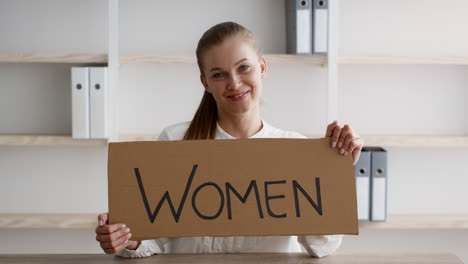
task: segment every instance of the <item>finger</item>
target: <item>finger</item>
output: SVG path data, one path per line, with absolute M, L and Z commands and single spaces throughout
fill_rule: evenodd
M 354 149 L 352 153 L 353 159 L 353 165 L 357 165 L 356 164 L 358 161 L 361 153 L 362 147 L 363 146 L 359 147 L 358 147 Z
M 337 143 L 340 137 L 341 131 L 341 127 L 338 125 L 334 128 L 331 140 L 331 144 L 332 148 L 335 148 L 337 145 Z
M 114 254 L 120 251 L 126 247 L 128 243 L 128 240 L 125 241 L 116 247 L 112 248 L 103 248 L 104 252 L 107 254 Z
M 130 234 L 132 233 L 128 233 L 121 236 L 116 239 L 109 242 L 101 243 L 101 247 L 104 249 L 111 249 L 116 248 L 130 239 L 132 235 Z
M 349 134 L 348 134 L 345 139 L 343 145 L 342 149 L 344 150 L 344 155 L 348 155 L 346 154 L 351 153 L 355 146 L 354 144 L 353 146 L 353 135 Z
M 331 137 L 333 133 L 334 128 L 337 126 L 338 122 L 339 121 L 334 120 L 336 121 L 334 121 L 327 126 L 326 135 L 326 137 Z
M 99 215 L 98 216 L 98 221 L 100 227 L 101 225 L 101 228 L 104 224 L 108 224 L 108 213 L 104 213 Z
M 118 230 L 122 228 L 124 228 L 127 226 L 124 224 L 114 224 L 112 225 L 105 225 L 101 227 L 97 227 L 96 229 L 96 233 L 103 234 L 111 234 Z
M 354 135 L 352 141 L 350 142 L 350 146 L 352 143 L 353 147 L 353 151 L 356 147 L 357 148 L 361 150 L 362 150 L 363 146 L 363 139 L 358 136 L 359 135 Z M 350 153 L 352 152 L 348 149 L 348 150 Z
M 342 148 L 344 143 L 345 139 L 350 133 L 351 129 L 349 125 L 344 125 L 341 132 L 340 137 L 338 141 L 338 148 Z M 346 148 L 344 148 L 342 149 L 346 150 Z M 344 154 L 343 152 L 342 154 Z
M 120 237 L 129 233 L 130 233 L 130 229 L 128 228 L 123 228 L 111 234 L 106 234 L 100 235 L 99 240 L 99 241 L 103 243 L 104 242 L 111 242 L 116 240 Z
M 354 151 L 354 149 L 358 148 L 358 146 L 356 142 L 357 141 L 351 141 L 349 145 L 348 149 L 345 150 L 345 154 L 344 154 L 345 156 Z

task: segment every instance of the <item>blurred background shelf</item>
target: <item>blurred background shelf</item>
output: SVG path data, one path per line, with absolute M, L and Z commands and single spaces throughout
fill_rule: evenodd
M 404 56 L 343 56 L 338 58 L 338 63 L 343 65 L 348 64 L 408 64 L 419 65 L 423 64 L 432 65 L 468 65 L 468 57 L 426 57 Z
M 107 54 L 40 54 L 18 53 L 0 53 L 0 63 L 107 63 L 108 58 Z
M 196 59 L 195 55 L 187 54 L 177 54 L 159 55 L 130 54 L 126 55 L 120 55 L 120 64 L 141 63 L 147 63 L 170 64 L 196 64 Z M 327 55 L 301 55 L 279 54 L 265 54 L 264 56 L 268 63 L 300 64 L 326 65 L 327 61 Z
M 0 214 L 0 228 L 6 228 L 10 229 L 19 228 L 43 228 L 66 229 L 87 229 L 96 227 L 98 213 L 93 214 Z M 386 222 L 360 222 L 360 228 L 369 229 L 457 229 L 468 229 L 468 214 L 443 215 L 429 214 L 413 215 L 389 215 Z
M 371 136 L 363 136 L 365 146 L 399 147 L 439 147 L 454 146 L 452 147 L 461 146 L 468 146 L 468 136 L 419 136 L 393 135 Z M 155 141 L 160 136 L 157 134 L 122 134 L 119 138 L 120 141 Z M 310 138 L 318 138 L 323 137 L 322 135 L 305 135 Z
M 159 135 L 160 134 L 124 134 L 119 136 L 119 141 L 123 142 L 134 141 L 155 141 L 158 139 Z
M 107 139 L 75 139 L 70 136 L 72 135 L 40 135 L 6 134 L 0 134 L 0 146 L 107 146 Z
M 468 229 L 468 214 L 441 215 L 433 214 L 428 214 L 408 215 L 389 215 L 386 222 L 364 222 L 360 223 L 360 228 L 383 229 Z
M 97 217 L 99 213 L 94 214 L 0 214 L 0 228 L 9 228 L 13 229 L 18 228 L 41 228 L 64 229 L 85 229 L 94 228 L 97 224 Z
M 363 136 L 365 146 L 372 146 L 395 147 L 447 147 L 468 146 L 468 136 L 417 136 L 413 135 L 409 136 L 403 135 L 384 135 L 380 136 Z
M 438 65 L 468 65 L 468 57 L 425 57 L 403 56 L 343 56 L 338 58 L 338 63 L 343 65 L 350 64 L 389 64 Z M 14 53 L 0 53 L 0 63 L 12 62 L 17 63 L 107 63 L 108 59 L 107 54 L 89 54 L 81 53 L 59 54 Z M 120 56 L 120 64 L 141 63 L 168 63 L 193 64 L 197 62 L 194 54 L 126 54 Z M 304 64 L 327 65 L 327 55 L 303 55 L 281 54 L 264 54 L 267 62 L 275 63 L 298 64 Z

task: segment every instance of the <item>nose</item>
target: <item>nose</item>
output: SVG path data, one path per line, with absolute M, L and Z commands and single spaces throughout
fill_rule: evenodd
M 235 73 L 230 75 L 228 85 L 228 89 L 233 90 L 239 89 L 241 86 L 241 80 L 239 75 Z

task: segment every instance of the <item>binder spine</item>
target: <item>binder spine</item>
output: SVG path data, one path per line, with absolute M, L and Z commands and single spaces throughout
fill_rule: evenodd
M 328 54 L 328 35 L 329 21 L 328 0 L 313 0 L 313 18 L 312 22 L 313 26 L 312 25 L 313 31 L 312 29 L 313 34 L 312 51 L 313 54 Z
M 358 215 L 358 220 L 362 222 L 368 222 L 370 218 L 370 176 L 371 172 L 370 168 L 371 152 L 367 151 L 363 149 L 360 156 L 359 160 L 355 166 L 356 186 L 357 201 Z
M 287 49 L 288 53 L 293 54 L 312 54 L 312 5 L 311 0 L 286 0 L 287 32 Z
M 71 71 L 72 78 L 71 82 L 72 96 L 72 138 L 90 138 L 89 119 L 89 77 L 88 68 L 84 67 L 73 67 Z
M 371 221 L 386 221 L 387 211 L 387 177 L 388 173 L 387 168 L 387 153 L 383 148 L 379 148 L 372 151 L 371 174 L 371 187 L 372 191 L 371 200 Z
M 107 116 L 108 112 L 108 95 L 107 72 L 107 67 L 91 67 L 89 70 L 90 79 L 90 83 L 89 87 L 90 91 L 90 138 L 108 138 L 108 120 Z

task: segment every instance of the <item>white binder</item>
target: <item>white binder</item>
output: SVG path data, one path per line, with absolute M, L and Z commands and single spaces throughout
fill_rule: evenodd
M 374 147 L 376 148 L 372 148 L 371 161 L 371 187 L 372 191 L 371 202 L 371 221 L 386 221 L 387 209 L 387 179 L 388 175 L 387 166 L 387 153 L 384 149 L 379 147 Z
M 90 134 L 89 123 L 89 82 L 88 67 L 73 67 L 71 73 L 72 71 L 72 80 L 71 84 L 72 92 L 72 137 L 75 138 L 89 138 Z
M 313 0 L 313 13 L 312 17 L 313 23 L 312 21 L 313 27 L 312 31 L 313 33 L 313 39 L 312 54 L 328 54 L 328 42 L 329 12 L 328 7 L 329 5 L 328 0 Z
M 358 220 L 364 222 L 369 221 L 370 217 L 370 185 L 371 163 L 371 152 L 363 149 L 361 153 L 360 157 L 355 167 L 356 186 L 357 202 L 358 216 Z
M 107 71 L 107 67 L 90 67 L 89 70 L 90 106 L 90 138 L 107 138 L 108 136 L 108 90 Z
M 311 54 L 312 50 L 312 0 L 286 0 L 287 18 L 287 45 L 288 53 L 295 54 Z

